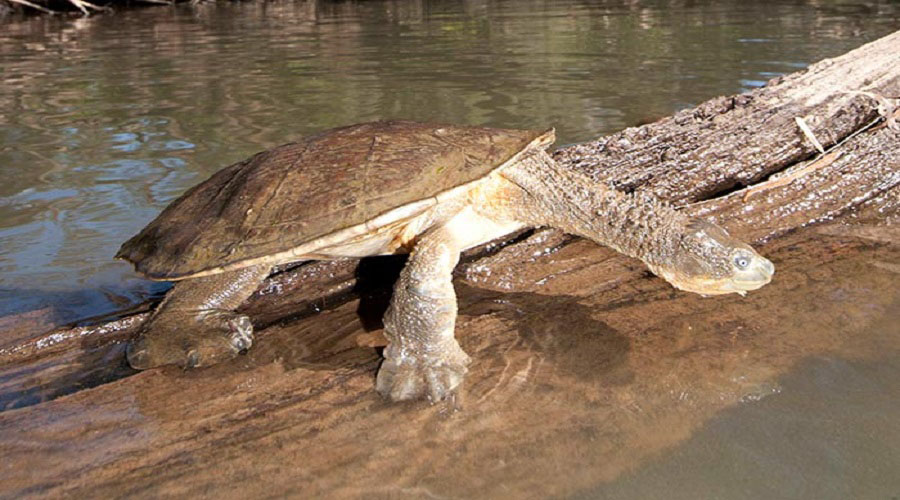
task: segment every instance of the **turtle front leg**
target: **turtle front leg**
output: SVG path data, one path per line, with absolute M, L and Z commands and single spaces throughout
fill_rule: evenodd
M 234 310 L 254 292 L 269 272 L 269 266 L 254 266 L 235 271 L 178 282 L 150 318 L 142 327 L 137 338 L 127 347 L 126 354 L 130 365 L 136 369 L 146 369 L 166 365 L 176 365 L 187 368 L 211 365 L 232 357 L 252 345 L 253 328 L 248 316 L 237 314 Z
M 463 380 L 470 359 L 460 347 L 453 335 L 458 308 L 452 281 L 452 271 L 459 261 L 460 248 L 450 226 L 441 226 L 426 233 L 416 245 L 396 284 L 390 305 L 384 317 L 385 335 L 389 342 L 384 351 L 385 359 L 377 375 L 376 389 L 384 396 L 396 401 L 426 397 L 434 403 L 450 396 Z

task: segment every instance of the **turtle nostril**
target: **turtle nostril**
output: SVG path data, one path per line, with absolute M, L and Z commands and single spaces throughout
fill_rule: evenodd
M 770 276 L 774 275 L 775 270 L 774 265 L 772 262 L 767 259 L 763 258 L 762 260 L 763 262 L 763 266 L 766 271 L 769 275 Z

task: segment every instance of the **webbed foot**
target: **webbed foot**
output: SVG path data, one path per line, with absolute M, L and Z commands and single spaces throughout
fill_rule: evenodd
M 253 340 L 253 327 L 248 317 L 230 311 L 216 310 L 177 313 L 171 312 L 163 317 L 152 319 L 142 330 L 139 337 L 127 346 L 126 355 L 129 363 L 134 369 L 142 370 L 167 365 L 175 365 L 185 368 L 191 368 L 212 365 L 235 356 L 251 347 Z
M 439 350 L 430 350 L 426 353 L 418 352 L 414 350 L 395 348 L 393 344 L 384 350 L 385 359 L 378 372 L 376 382 L 376 389 L 383 396 L 398 401 L 426 398 L 433 403 L 446 399 L 452 396 L 464 378 L 470 359 L 454 340 L 449 345 Z

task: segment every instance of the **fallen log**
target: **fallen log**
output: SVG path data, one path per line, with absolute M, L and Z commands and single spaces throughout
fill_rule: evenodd
M 645 190 L 720 223 L 743 239 L 758 242 L 779 267 L 775 282 L 745 299 L 721 297 L 706 299 L 676 291 L 648 274 L 640 263 L 579 239 L 548 230 L 529 231 L 469 252 L 457 270 L 461 317 L 458 328 L 461 345 L 476 359 L 461 395 L 464 412 L 443 406 L 386 404 L 372 390 L 380 340 L 380 319 L 400 260 L 305 263 L 273 275 L 244 307 L 258 329 L 259 341 L 250 354 L 223 365 L 193 372 L 165 369 L 134 374 L 123 362 L 122 347 L 147 313 L 139 312 L 96 325 L 62 329 L 0 346 L 0 444 L 7 465 L 1 494 L 152 496 L 215 491 L 341 496 L 446 494 L 526 497 L 569 494 L 611 477 L 678 441 L 723 408 L 776 391 L 775 377 L 811 354 L 839 351 L 848 356 L 875 357 L 897 344 L 897 324 L 861 341 L 870 323 L 834 305 L 838 296 L 885 312 L 899 301 L 895 267 L 900 252 L 895 224 L 900 218 L 900 135 L 889 126 L 900 91 L 900 32 L 746 94 L 715 99 L 657 122 L 555 152 L 556 159 L 624 191 Z M 859 285 L 856 275 L 871 261 L 886 271 Z M 835 219 L 857 225 L 795 230 Z M 224 469 L 235 481 L 221 482 Z

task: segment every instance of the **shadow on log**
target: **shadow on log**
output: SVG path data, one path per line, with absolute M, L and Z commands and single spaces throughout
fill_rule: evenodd
M 896 282 L 900 268 L 900 139 L 888 125 L 900 88 L 900 31 L 836 59 L 823 61 L 749 94 L 719 98 L 651 124 L 556 152 L 556 158 L 622 190 L 646 190 L 720 223 L 741 238 L 759 243 L 778 268 L 775 282 L 745 298 L 726 296 L 705 298 L 676 291 L 648 273 L 641 264 L 593 244 L 550 230 L 529 231 L 469 252 L 457 270 L 460 315 L 457 338 L 475 360 L 461 394 L 461 412 L 447 405 L 387 404 L 372 390 L 381 340 L 379 319 L 398 265 L 392 260 L 305 263 L 274 274 L 243 308 L 260 330 L 254 350 L 230 363 L 192 372 L 166 369 L 135 373 L 123 363 L 123 345 L 148 313 L 138 310 L 101 324 L 59 330 L 0 345 L 0 453 L 5 460 L 2 496 L 141 496 L 214 494 L 283 496 L 505 496 L 517 498 L 571 495 L 612 478 L 681 441 L 721 410 L 778 392 L 777 378 L 808 356 L 830 354 L 865 360 L 900 352 L 900 326 L 885 321 L 900 303 Z M 797 124 L 798 116 L 831 156 L 792 182 L 777 182 L 777 174 L 802 168 L 822 154 Z M 745 187 L 770 182 L 747 199 Z

